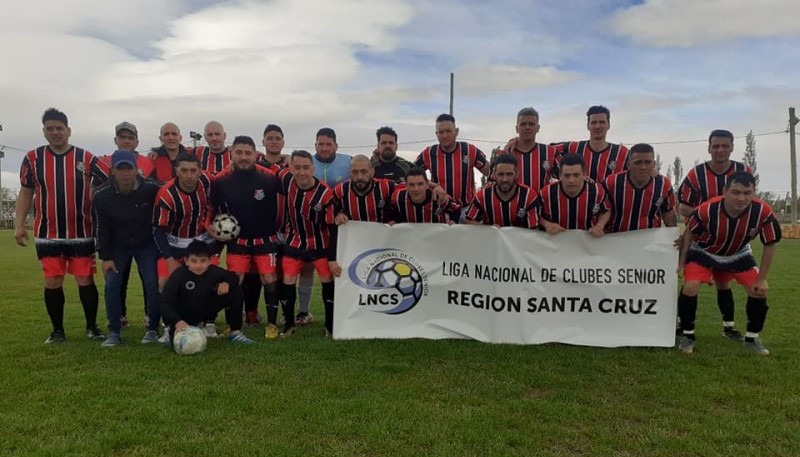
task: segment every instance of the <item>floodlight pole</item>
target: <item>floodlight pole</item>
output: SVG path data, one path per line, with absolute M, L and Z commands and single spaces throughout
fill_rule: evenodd
M 453 113 L 454 90 L 454 74 L 452 71 L 450 74 L 450 96 L 449 113 L 452 117 Z
M 796 116 L 794 107 L 789 107 L 789 114 L 790 151 L 791 177 L 791 196 L 792 200 L 791 205 L 791 224 L 797 224 L 797 174 L 795 128 L 799 120 Z

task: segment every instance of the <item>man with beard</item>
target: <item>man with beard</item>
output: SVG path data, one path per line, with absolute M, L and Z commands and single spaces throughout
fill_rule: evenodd
M 424 169 L 420 167 L 413 167 L 408 170 L 405 187 L 398 187 L 392 195 L 389 219 L 389 224 L 402 223 L 446 223 L 451 225 L 456 222 L 449 219 L 449 214 L 460 214 L 460 205 L 451 197 L 445 194 L 438 202 L 435 197 Z
M 551 183 L 543 188 L 540 194 L 539 223 L 551 236 L 567 230 L 588 230 L 590 234 L 596 237 L 603 237 L 606 224 L 610 221 L 607 196 L 602 184 L 586 181 L 584 157 L 577 154 L 569 154 L 562 157 L 561 175 L 559 181 Z
M 497 157 L 494 171 L 495 181 L 493 185 L 486 186 L 477 192 L 466 214 L 466 223 L 476 225 L 493 225 L 497 227 L 516 227 L 533 229 L 538 227 L 536 192 L 527 186 L 518 183 L 517 159 L 508 153 Z
M 216 214 L 229 214 L 237 219 L 241 228 L 239 236 L 235 239 L 226 241 L 228 270 L 237 274 L 241 283 L 254 264 L 263 285 L 268 323 L 265 332 L 266 339 L 271 340 L 277 339 L 279 335 L 277 324 L 278 304 L 278 295 L 276 269 L 276 251 L 279 204 L 280 183 L 274 173 L 256 164 L 257 155 L 254 141 L 249 136 L 237 136 L 233 141 L 231 154 L 233 167 L 217 175 L 213 182 L 211 195 L 212 209 L 209 221 Z
M 391 180 L 395 182 L 405 182 L 408 171 L 414 165 L 410 162 L 398 156 L 397 155 L 397 133 L 390 127 L 383 126 L 377 130 L 376 135 L 378 141 L 374 163 L 375 177 Z
M 736 173 L 745 172 L 751 173 L 750 167 L 743 163 L 729 160 L 734 147 L 734 136 L 731 131 L 719 129 L 710 133 L 708 143 L 708 149 L 711 159 L 694 167 L 689 171 L 678 189 L 679 211 L 684 218 L 689 217 L 698 205 L 723 194 L 728 179 Z M 735 327 L 735 304 L 730 282 L 725 283 L 715 280 L 715 286 L 717 290 L 717 302 L 723 323 L 722 336 L 734 342 L 741 342 L 743 337 Z

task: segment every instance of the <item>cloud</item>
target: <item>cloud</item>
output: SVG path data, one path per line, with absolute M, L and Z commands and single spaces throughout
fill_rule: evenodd
M 579 73 L 570 71 L 562 71 L 550 66 L 542 67 L 529 67 L 508 65 L 474 64 L 468 64 L 456 70 L 457 78 L 456 82 L 459 92 L 464 91 L 466 95 L 483 95 L 496 92 L 502 92 L 545 87 L 564 84 L 582 77 Z
M 619 35 L 630 37 L 636 43 L 652 46 L 670 46 L 687 47 L 696 45 L 711 44 L 742 38 L 761 38 L 799 35 L 800 3 L 781 0 L 764 0 L 756 2 L 751 0 L 648 0 L 643 3 L 617 12 L 610 21 L 615 32 Z

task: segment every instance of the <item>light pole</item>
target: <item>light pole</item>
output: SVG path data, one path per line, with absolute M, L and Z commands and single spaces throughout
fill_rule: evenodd
M 198 133 L 194 131 L 190 131 L 190 136 L 193 142 L 193 148 L 197 148 L 197 142 L 201 140 L 203 137 L 203 135 Z
M 0 227 L 6 227 L 5 200 L 5 194 L 4 190 L 2 186 L 2 160 L 5 154 L 4 150 L 4 146 L 0 146 Z M 2 124 L 0 124 L 0 132 L 4 131 L 3 130 Z

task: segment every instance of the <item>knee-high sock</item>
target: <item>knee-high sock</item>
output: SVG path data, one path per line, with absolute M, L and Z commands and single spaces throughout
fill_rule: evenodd
M 748 319 L 747 326 L 747 332 L 754 333 L 760 333 L 763 329 L 768 309 L 766 298 L 758 298 L 748 297 L 746 305 L 746 311 Z
M 260 296 L 261 284 L 261 280 L 258 274 L 254 274 L 246 273 L 244 279 L 241 285 L 243 290 L 244 298 L 244 310 L 246 312 L 258 309 L 258 304 Z
M 295 326 L 294 312 L 295 304 L 297 297 L 297 290 L 295 285 L 284 285 L 281 289 L 279 300 L 285 319 L 285 328 L 287 329 Z
M 264 297 L 266 305 L 267 315 L 267 320 L 269 324 L 277 324 L 278 306 L 278 287 L 276 283 L 271 284 L 264 284 Z
M 694 331 L 695 325 L 698 298 L 696 296 L 690 297 L 680 292 L 678 299 L 678 313 L 680 318 L 681 328 L 684 331 Z
M 80 300 L 83 307 L 86 325 L 87 328 L 91 328 L 96 327 L 98 309 L 99 305 L 99 300 L 98 291 L 96 285 L 93 283 L 86 286 L 78 286 Z
M 65 298 L 63 288 L 60 287 L 55 289 L 44 288 L 44 299 L 46 308 L 54 331 L 64 331 L 63 321 Z
M 333 281 L 326 283 L 322 283 L 322 296 L 324 305 L 325 313 L 325 326 L 328 331 L 332 333 L 333 329 L 333 322 L 334 286 L 334 282 Z
M 314 275 L 312 271 L 312 274 L 305 276 L 301 273 L 298 280 L 297 289 L 298 289 L 297 293 L 299 305 L 299 313 L 309 313 L 314 281 Z
M 733 294 L 731 289 L 725 290 L 717 290 L 717 302 L 722 318 L 722 322 L 733 322 L 735 313 L 734 306 L 734 301 Z

